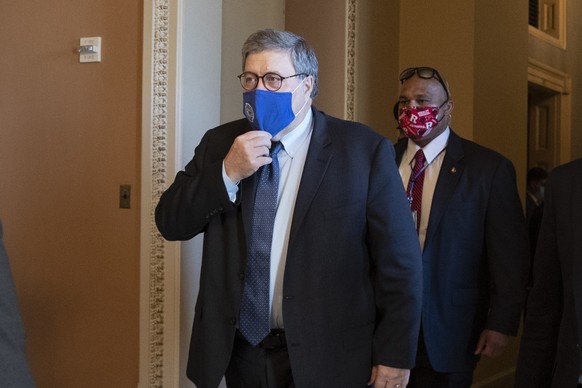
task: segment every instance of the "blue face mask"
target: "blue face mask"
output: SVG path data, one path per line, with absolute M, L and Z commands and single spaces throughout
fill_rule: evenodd
M 293 93 L 297 88 L 291 92 L 274 92 L 257 89 L 243 93 L 243 113 L 250 123 L 252 130 L 261 130 L 269 132 L 273 137 L 289 125 L 296 117 L 292 108 L 292 101 Z M 306 102 L 300 111 L 306 106 Z

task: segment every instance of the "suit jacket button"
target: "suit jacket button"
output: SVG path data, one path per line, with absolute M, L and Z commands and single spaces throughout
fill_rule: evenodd
M 240 280 L 244 280 L 245 276 L 244 273 L 239 273 L 239 278 Z
M 233 326 L 236 325 L 236 318 L 231 318 L 231 319 L 230 321 Z

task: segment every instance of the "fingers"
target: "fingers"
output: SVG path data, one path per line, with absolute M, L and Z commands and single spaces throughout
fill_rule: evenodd
M 371 380 L 368 384 L 374 384 L 374 388 L 404 388 L 408 383 L 410 374 L 410 370 L 406 369 L 400 369 L 379 365 L 372 369 L 372 376 Z M 374 368 L 378 368 L 375 371 Z
M 479 354 L 491 357 L 496 357 L 502 354 L 507 344 L 508 336 L 504 334 L 491 330 L 484 330 L 481 335 L 475 351 L 476 356 Z
M 476 355 L 483 354 L 481 353 L 485 350 L 486 344 L 486 338 L 484 333 L 482 333 L 477 344 L 474 354 Z
M 367 385 L 372 385 L 376 379 L 377 371 L 377 367 L 373 366 L 372 369 L 370 380 L 368 381 Z
M 269 155 L 269 150 L 271 146 L 271 136 L 268 132 L 262 131 L 250 131 L 237 137 L 234 141 L 229 151 L 224 160 L 225 168 L 227 175 L 233 182 L 237 182 L 253 174 L 262 166 L 271 162 Z

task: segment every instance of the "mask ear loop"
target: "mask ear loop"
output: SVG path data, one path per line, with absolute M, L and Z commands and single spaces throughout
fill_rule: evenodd
M 307 98 L 306 98 L 304 103 L 302 107 L 301 107 L 297 113 L 294 113 L 295 117 L 300 114 L 305 107 L 308 101 L 309 101 L 309 97 Z M 302 80 L 297 86 L 291 93 L 293 95 L 295 92 L 307 78 L 308 77 L 306 77 L 302 79 Z
M 438 110 L 437 117 L 436 117 L 438 122 L 440 123 L 441 120 L 444 119 L 445 115 L 444 113 L 440 121 L 438 118 L 438 113 L 444 112 L 444 111 L 442 108 L 444 105 L 450 103 L 451 101 L 452 100 L 448 99 L 442 103 L 438 108 Z M 449 115 L 450 117 L 450 112 Z
M 295 92 L 301 85 L 305 80 L 308 77 L 306 77 L 301 80 L 301 81 L 291 93 L 294 94 Z

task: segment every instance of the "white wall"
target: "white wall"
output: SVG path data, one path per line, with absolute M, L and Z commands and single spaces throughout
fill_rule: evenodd
M 183 5 L 181 43 L 182 52 L 181 71 L 181 105 L 181 125 L 177 130 L 179 167 L 183 168 L 193 156 L 195 148 L 206 130 L 219 124 L 220 116 L 220 86 L 221 74 L 217 70 L 216 64 L 221 62 L 221 50 L 220 43 L 222 35 L 221 19 L 222 3 L 214 0 L 184 0 Z M 195 302 L 199 287 L 202 235 L 181 244 L 180 317 L 180 387 L 195 387 L 186 377 L 186 366 Z

